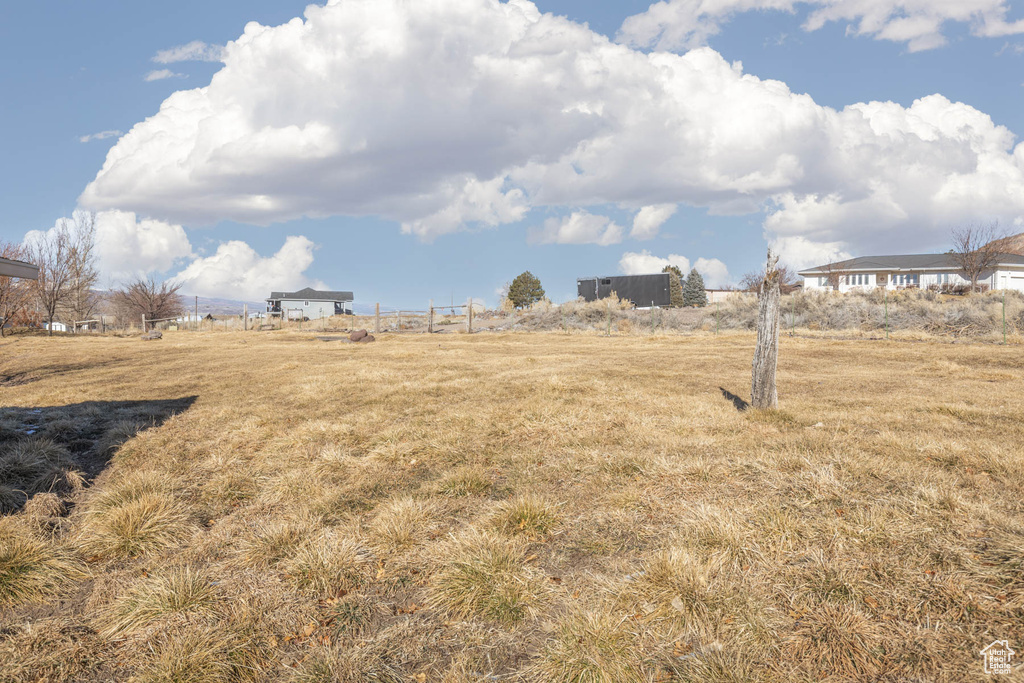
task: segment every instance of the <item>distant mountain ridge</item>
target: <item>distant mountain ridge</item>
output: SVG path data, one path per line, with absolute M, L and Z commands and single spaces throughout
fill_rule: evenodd
M 996 245 L 1000 252 L 1020 255 L 1024 255 L 1024 232 L 1018 234 L 1009 236 L 995 241 L 992 244 Z

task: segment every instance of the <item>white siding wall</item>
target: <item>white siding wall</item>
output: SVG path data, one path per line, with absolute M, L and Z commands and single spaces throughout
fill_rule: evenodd
M 334 302 L 322 301 L 282 300 L 280 306 L 282 314 L 286 317 L 290 315 L 295 316 L 299 314 L 295 313 L 290 313 L 290 309 L 302 309 L 302 316 L 312 319 L 317 319 L 323 317 L 329 317 L 334 315 Z

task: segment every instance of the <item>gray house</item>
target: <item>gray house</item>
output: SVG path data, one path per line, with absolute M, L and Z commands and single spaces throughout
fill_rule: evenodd
M 296 319 L 301 318 L 314 319 L 336 315 L 352 315 L 353 293 L 349 291 L 319 291 L 308 287 L 295 292 L 272 292 L 267 301 L 267 313 L 280 314 L 287 319 Z

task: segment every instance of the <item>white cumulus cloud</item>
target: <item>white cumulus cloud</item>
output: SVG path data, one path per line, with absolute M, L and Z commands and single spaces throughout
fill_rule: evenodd
M 543 228 L 529 230 L 529 242 L 537 244 L 594 244 L 605 246 L 621 242 L 624 235 L 624 228 L 605 216 L 597 215 L 581 210 L 561 218 L 550 218 L 545 221 Z
M 806 8 L 811 10 L 802 27 L 808 31 L 817 30 L 830 21 L 848 22 L 848 33 L 906 44 L 910 52 L 936 48 L 946 44 L 947 40 L 943 32 L 946 23 L 967 24 L 975 36 L 994 37 L 1024 33 L 1024 20 L 1006 21 L 1010 6 L 1008 0 L 959 0 L 947 1 L 925 0 L 662 0 L 653 4 L 645 12 L 626 18 L 619 32 L 618 39 L 630 45 L 666 50 L 697 47 L 702 45 L 736 14 L 752 11 L 779 11 L 791 13 Z
M 133 276 L 164 272 L 192 255 L 191 245 L 182 226 L 151 219 L 137 219 L 135 213 L 114 210 L 92 213 L 77 209 L 68 217 L 58 219 L 53 227 L 46 231 L 28 231 L 24 241 L 29 244 L 44 233 L 52 233 L 60 224 L 65 223 L 77 230 L 91 223 L 95 230 L 95 247 L 96 265 L 100 275 L 100 286 L 105 286 Z
M 625 252 L 619 262 L 619 271 L 626 275 L 634 275 L 660 273 L 667 266 L 677 266 L 685 277 L 691 270 L 691 262 L 687 257 L 676 254 L 670 254 L 665 258 L 652 255 L 647 249 L 640 252 Z M 707 288 L 723 288 L 731 283 L 729 272 L 724 262 L 715 258 L 710 259 L 701 257 L 693 263 L 692 268 L 697 270 L 703 278 Z
M 122 131 L 118 130 L 107 130 L 82 136 L 79 137 L 79 142 L 86 143 L 96 140 L 102 140 L 122 135 Z
M 704 281 L 706 288 L 715 289 L 724 287 L 731 284 L 731 279 L 725 263 L 718 259 L 714 258 L 698 258 L 693 266 L 701 275 Z
M 169 69 L 162 69 L 158 70 L 153 70 L 146 73 L 143 79 L 144 81 L 149 82 L 173 78 L 182 78 L 186 77 L 185 74 L 177 73 Z
M 151 61 L 158 63 L 167 64 L 188 61 L 198 61 L 215 62 L 222 61 L 224 57 L 224 46 L 212 45 L 196 40 L 189 43 L 158 51 Z
M 103 277 L 118 280 L 138 274 L 147 274 L 167 271 L 180 261 L 192 255 L 192 247 L 182 226 L 152 219 L 137 219 L 135 213 L 113 210 L 96 213 L 97 251 L 100 272 Z
M 527 0 L 418 2 L 398 0 L 332 0 L 325 6 L 309 5 L 304 17 L 273 28 L 250 22 L 241 36 L 224 47 L 224 66 L 206 87 L 172 93 L 157 112 L 121 137 L 80 199 L 83 207 L 122 209 L 184 225 L 235 220 L 263 225 L 305 216 L 376 215 L 399 222 L 405 232 L 426 240 L 449 232 L 522 220 L 532 207 L 552 207 L 570 215 L 529 233 L 535 241 L 614 243 L 622 239 L 624 228 L 585 210 L 604 205 L 651 207 L 684 203 L 720 214 L 762 213 L 766 240 L 809 253 L 808 245 L 854 253 L 942 248 L 951 224 L 964 220 L 1024 221 L 1024 150 L 1011 131 L 970 106 L 933 94 L 906 107 L 890 102 L 855 103 L 839 110 L 822 106 L 778 81 L 759 79 L 707 47 L 680 54 L 637 51 L 562 17 L 542 13 Z M 1011 31 L 996 0 L 966 0 L 983 32 Z M 908 17 L 935 5 L 956 20 L 954 3 L 906 2 L 899 5 Z M 632 226 L 638 237 L 651 235 L 657 212 L 652 208 Z M 837 0 L 819 8 L 825 21 L 849 3 Z M 779 0 L 777 9 L 790 10 L 793 2 Z M 761 0 L 743 0 L 752 8 L 763 7 Z
M 246 242 L 235 240 L 221 243 L 213 255 L 196 259 L 174 277 L 183 284 L 183 291 L 200 296 L 245 300 L 260 300 L 266 298 L 272 290 L 283 290 L 292 291 L 309 286 L 327 290 L 326 284 L 306 277 L 305 272 L 313 262 L 314 242 L 303 236 L 288 236 L 281 248 L 273 256 L 263 257 Z
M 641 207 L 634 218 L 630 237 L 641 240 L 651 239 L 657 236 L 661 226 L 676 212 L 677 208 L 675 204 L 661 204 Z
M 685 275 L 690 269 L 690 261 L 687 257 L 676 254 L 671 254 L 665 258 L 654 256 L 647 249 L 640 252 L 625 252 L 619 262 L 619 271 L 626 275 L 636 275 L 658 273 L 668 266 L 677 266 Z

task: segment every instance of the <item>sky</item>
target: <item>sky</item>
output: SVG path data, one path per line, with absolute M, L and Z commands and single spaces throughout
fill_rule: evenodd
M 323 5 L 278 0 L 157 3 L 62 1 L 0 4 L 0 207 L 0 241 L 21 242 L 83 211 L 96 212 L 104 287 L 137 275 L 180 281 L 186 294 L 258 301 L 273 291 L 313 287 L 352 290 L 361 306 L 420 308 L 428 301 L 496 300 L 501 287 L 525 269 L 535 273 L 554 302 L 574 298 L 577 277 L 658 272 L 666 263 L 699 270 L 710 287 L 728 286 L 762 265 L 769 246 L 796 269 L 856 255 L 945 251 L 954 226 L 998 221 L 1008 232 L 1024 232 L 1024 121 L 1024 8 L 1005 0 L 681 0 L 603 3 L 574 0 L 336 0 Z

